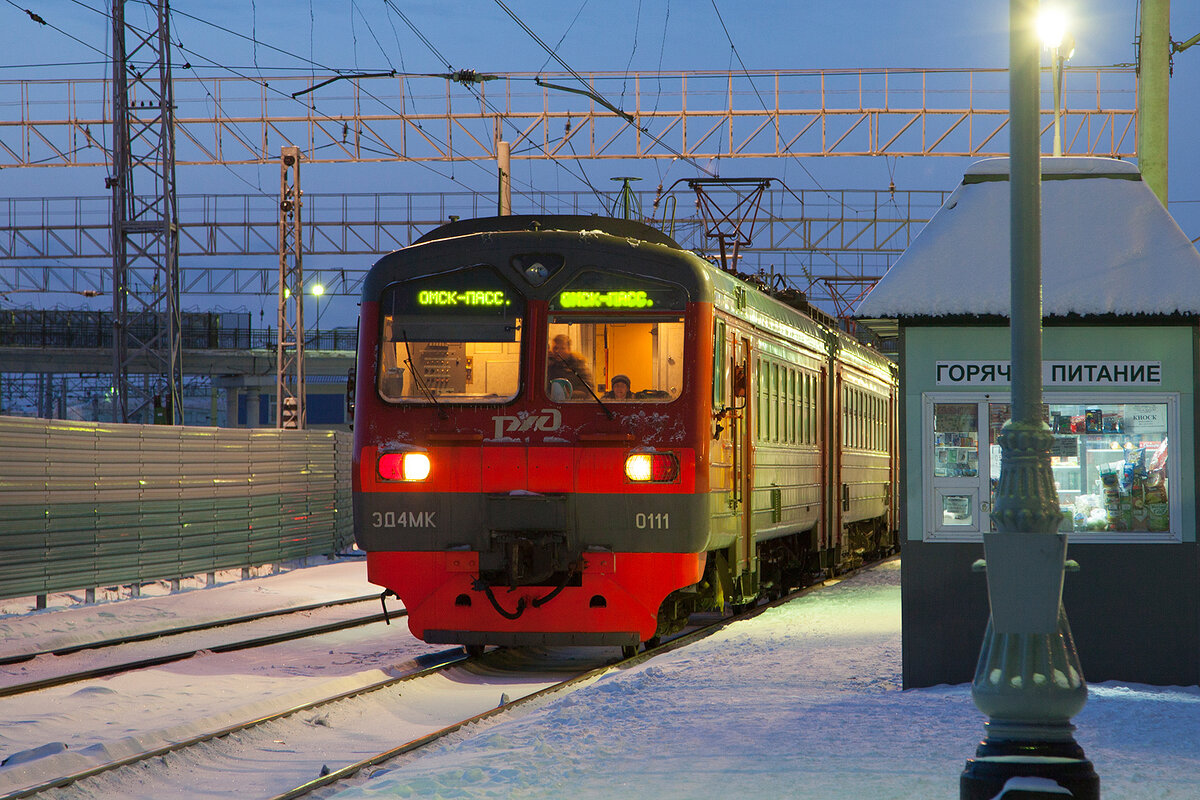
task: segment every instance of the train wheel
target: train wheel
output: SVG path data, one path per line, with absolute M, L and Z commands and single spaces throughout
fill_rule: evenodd
M 627 659 L 632 658 L 638 654 L 638 645 L 626 645 L 622 647 L 622 655 L 623 659 Z
M 654 636 L 647 640 L 644 644 L 645 649 L 648 650 L 658 647 L 661 643 L 660 637 Z
M 464 647 L 466 654 L 469 658 L 477 658 L 483 655 L 485 649 L 485 645 L 475 644 L 464 645 Z

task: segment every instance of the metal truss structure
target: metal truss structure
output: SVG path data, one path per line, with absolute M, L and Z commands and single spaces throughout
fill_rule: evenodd
M 739 250 L 741 270 L 780 272 L 815 302 L 831 299 L 828 278 L 876 281 L 947 198 L 948 191 L 824 190 L 788 190 L 777 185 L 764 191 L 753 240 Z M 465 218 L 495 213 L 494 197 L 471 193 L 322 194 L 304 193 L 303 255 L 331 294 L 357 295 L 362 277 L 378 255 L 404 246 L 455 215 Z M 107 198 L 13 198 L 0 203 L 0 293 L 15 297 L 27 293 L 107 294 L 111 288 L 102 267 L 109 262 Z M 186 294 L 235 295 L 278 295 L 280 197 L 264 195 L 178 195 L 181 288 Z M 643 220 L 664 230 L 688 249 L 717 256 L 692 189 L 682 184 L 673 192 L 640 191 L 628 198 L 622 189 L 598 197 L 588 191 L 515 195 L 515 213 L 598 213 L 625 202 L 643 211 Z M 717 186 L 707 190 L 728 205 Z
M 410 161 L 494 161 L 499 129 L 515 159 L 708 159 L 819 156 L 990 156 L 1007 154 L 1008 72 L 1000 69 L 854 69 L 793 71 L 586 73 L 586 93 L 559 90 L 540 78 L 573 83 L 568 75 L 522 73 L 436 76 L 351 74 L 281 77 L 271 79 L 174 77 L 176 164 L 267 164 L 280 146 L 298 146 L 306 163 Z M 0 167 L 108 165 L 107 149 L 95 133 L 109 126 L 105 81 L 97 80 L 0 81 L 0 104 L 9 110 L 0 122 Z M 1064 73 L 1063 153 L 1127 157 L 1136 155 L 1136 70 L 1132 67 L 1069 67 Z M 135 105 L 156 97 L 153 87 L 141 83 L 129 101 Z M 1047 141 L 1054 123 L 1052 110 L 1040 116 Z M 596 96 L 622 109 L 620 114 L 595 101 Z
M 303 202 L 300 180 L 300 150 L 293 146 L 284 146 L 280 158 L 281 180 L 278 227 L 278 336 L 276 347 L 276 428 L 306 428 L 305 393 L 305 344 L 303 310 L 304 287 L 302 233 L 302 210 Z
M 115 0 L 113 7 L 113 39 L 112 124 L 114 144 L 107 183 L 111 191 L 112 291 L 114 326 L 114 419 L 123 422 L 146 422 L 151 411 L 173 424 L 180 421 L 182 375 L 180 320 L 173 111 L 168 3 L 164 0 L 149 5 L 156 14 L 156 25 L 148 32 L 125 24 L 124 0 Z M 133 364 L 148 360 L 155 368 L 134 378 Z

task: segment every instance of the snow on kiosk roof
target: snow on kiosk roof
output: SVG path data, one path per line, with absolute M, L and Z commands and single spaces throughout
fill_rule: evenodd
M 1042 158 L 1042 260 L 1043 312 L 1044 316 L 1131 314 L 1170 315 L 1200 313 L 1200 255 L 1147 185 L 1134 165 L 1114 159 L 1083 157 Z M 1008 157 L 978 161 L 967 170 L 964 179 L 898 260 L 860 303 L 855 314 L 859 319 L 965 315 L 1010 315 L 1010 193 Z

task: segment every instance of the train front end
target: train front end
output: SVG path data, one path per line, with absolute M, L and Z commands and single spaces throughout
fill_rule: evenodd
M 659 634 L 664 598 L 701 581 L 709 542 L 708 453 L 712 360 L 698 351 L 712 336 L 711 305 L 701 302 L 705 284 L 689 255 L 649 227 L 609 220 L 547 217 L 482 219 L 448 225 L 378 262 L 364 283 L 355 400 L 354 512 L 357 543 L 367 553 L 368 579 L 401 598 L 413 634 L 427 641 L 468 645 L 636 645 Z

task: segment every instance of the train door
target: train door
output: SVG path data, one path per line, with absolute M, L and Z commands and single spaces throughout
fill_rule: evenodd
M 848 486 L 843 483 L 842 457 L 844 444 L 843 405 L 841 372 L 836 357 L 830 359 L 825 379 L 826 398 L 825 447 L 828 469 L 826 484 L 826 503 L 828 524 L 825 555 L 823 567 L 835 571 L 841 560 L 843 512 Z
M 753 541 L 753 433 L 755 405 L 751 398 L 754 376 L 752 372 L 751 344 L 749 338 L 741 337 L 736 340 L 732 355 L 732 381 L 734 405 L 738 410 L 734 416 L 733 445 L 733 485 L 735 512 L 739 534 L 737 550 L 738 572 L 752 568 L 754 552 Z

